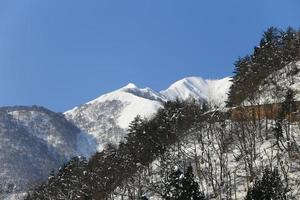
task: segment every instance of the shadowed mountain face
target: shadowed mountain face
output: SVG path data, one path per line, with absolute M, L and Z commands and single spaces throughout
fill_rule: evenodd
M 41 107 L 8 107 L 0 109 L 0 180 L 1 188 L 0 192 L 25 189 L 44 180 L 49 174 L 52 169 L 56 169 L 71 157 L 76 155 L 87 154 L 86 149 L 81 148 L 81 145 L 88 146 L 88 138 L 84 138 L 80 130 L 65 119 L 62 114 L 58 114 Z
M 121 140 L 126 133 L 126 130 L 118 126 L 116 119 L 119 117 L 122 110 L 127 105 L 121 101 L 117 100 L 112 100 L 110 101 L 105 101 L 100 103 L 88 104 L 81 106 L 75 111 L 71 114 L 66 114 L 66 116 L 71 122 L 75 124 L 81 129 L 86 132 L 95 137 L 98 145 L 98 150 L 102 149 L 104 144 L 111 142 L 116 143 Z

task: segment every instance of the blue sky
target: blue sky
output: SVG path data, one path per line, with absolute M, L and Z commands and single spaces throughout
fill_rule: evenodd
M 254 46 L 258 43 L 263 32 L 267 27 L 272 26 L 283 28 L 289 26 L 300 28 L 300 0 L 294 0 L 217 0 L 91 0 L 87 1 L 79 0 L 1 0 L 0 5 L 0 106 L 15 105 L 41 105 L 56 111 L 64 111 L 98 96 L 132 82 L 141 87 L 148 86 L 157 90 L 164 89 L 175 81 L 187 76 L 201 76 L 205 78 L 219 78 L 231 75 L 233 68 L 233 64 L 237 57 L 252 52 Z

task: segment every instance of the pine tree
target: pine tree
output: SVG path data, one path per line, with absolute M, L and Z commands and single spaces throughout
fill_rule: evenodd
M 282 105 L 282 110 L 284 114 L 284 115 L 291 114 L 291 113 L 296 111 L 297 110 L 297 106 L 295 100 L 295 94 L 293 90 L 292 89 L 288 89 L 288 90 L 286 94 L 285 99 Z
M 286 200 L 286 190 L 284 187 L 277 169 L 271 170 L 268 168 L 266 168 L 263 175 L 262 179 L 255 181 L 253 187 L 248 190 L 245 200 Z
M 169 181 L 166 186 L 165 197 L 166 200 L 203 200 L 205 199 L 204 194 L 199 191 L 199 186 L 197 182 L 195 181 L 193 171 L 193 167 L 189 166 L 184 174 L 183 173 L 182 171 L 178 169 L 173 171 L 170 175 L 169 177 Z
M 274 126 L 273 131 L 274 131 L 277 143 L 278 147 L 279 145 L 279 141 L 281 137 L 282 139 L 283 135 L 282 124 L 282 120 L 280 119 L 278 119 L 275 124 L 275 128 Z
M 180 198 L 182 191 L 182 184 L 180 179 L 182 178 L 183 174 L 181 170 L 179 169 L 175 169 L 177 170 L 172 171 L 169 176 L 169 180 L 166 185 L 165 198 L 167 200 L 177 200 Z
M 30 200 L 69 199 L 107 199 L 117 187 L 121 186 L 133 176 L 138 170 L 151 163 L 158 156 L 163 154 L 168 147 L 176 142 L 180 136 L 182 137 L 186 130 L 189 130 L 193 124 L 199 121 L 202 111 L 200 106 L 192 103 L 177 102 L 169 102 L 165 103 L 165 107 L 159 110 L 155 117 L 149 120 L 145 120 L 138 117 L 131 123 L 129 131 L 125 141 L 121 142 L 119 146 L 108 145 L 104 150 L 93 155 L 88 162 L 84 159 L 80 158 L 75 158 L 61 168 L 55 177 L 52 177 L 45 183 L 36 188 L 28 194 L 26 200 Z
M 271 27 L 265 31 L 259 45 L 254 48 L 254 52 L 249 56 L 245 56 L 244 58 L 240 58 L 236 61 L 234 75 L 232 80 L 233 84 L 231 86 L 228 97 L 227 106 L 234 106 L 238 105 L 250 95 L 255 92 L 256 92 L 258 88 L 267 77 L 275 71 L 281 69 L 290 63 L 296 61 L 300 59 L 300 30 L 296 31 L 290 27 L 285 31 L 283 31 L 273 27 Z M 297 68 L 293 68 L 293 73 L 298 73 Z
M 288 62 L 297 60 L 297 55 L 299 51 L 299 47 L 297 44 L 297 33 L 293 28 L 289 27 L 288 27 L 286 31 L 283 35 L 283 58 L 286 63 Z
M 194 180 L 193 168 L 190 166 L 188 167 L 183 179 L 182 180 L 182 184 L 183 190 L 181 198 L 182 200 L 185 199 L 202 200 L 204 199 L 204 194 L 199 191 L 199 187 L 198 183 Z
M 39 199 L 47 200 L 48 199 L 72 199 L 74 200 L 89 199 L 91 193 L 87 185 L 87 181 L 89 177 L 85 170 L 87 163 L 86 159 L 83 157 L 74 157 L 58 171 L 57 175 L 54 176 L 53 172 L 51 173 L 47 183 L 44 184 L 37 188 L 25 198 L 26 200 Z

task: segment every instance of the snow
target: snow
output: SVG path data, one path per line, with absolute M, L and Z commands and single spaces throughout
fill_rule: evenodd
M 137 86 L 133 83 L 129 83 L 124 87 L 123 88 L 123 89 L 128 88 L 129 89 L 133 88 L 137 88 Z
M 32 107 L 24 106 L 9 107 L 1 108 L 0 119 L 0 171 L 0 184 L 2 188 L 14 184 L 14 192 L 21 192 L 27 189 L 33 185 L 38 184 L 47 179 L 49 174 L 52 169 L 56 170 L 72 157 L 80 155 L 90 155 L 92 145 L 86 141 L 86 133 L 82 139 L 79 129 L 65 119 L 63 115 L 51 111 L 44 108 L 35 106 Z M 18 199 L 19 194 L 9 195 L 2 193 L 0 199 Z
M 26 197 L 26 193 L 25 192 L 21 192 L 19 193 L 10 194 L 6 195 L 1 195 L 0 193 L 0 199 L 7 200 L 20 200 Z
M 127 128 L 130 122 L 138 115 L 147 118 L 151 117 L 158 109 L 162 107 L 162 104 L 159 102 L 139 97 L 133 94 L 129 93 L 125 91 L 119 91 L 115 93 L 111 93 L 108 95 L 106 95 L 97 100 L 97 102 L 103 101 L 116 100 L 122 101 L 126 105 L 119 115 L 119 117 L 117 120 L 117 124 L 122 128 Z
M 174 99 L 186 100 L 191 97 L 197 99 L 201 102 L 205 101 L 210 103 L 214 107 L 224 106 L 228 90 L 231 84 L 230 78 L 226 78 L 219 80 L 205 80 L 199 77 L 190 77 L 181 80 L 173 84 L 165 91 L 158 92 L 148 87 L 144 88 L 140 88 L 134 84 L 130 83 L 123 87 L 112 92 L 102 95 L 95 99 L 73 109 L 65 112 L 65 116 L 86 133 L 90 136 L 96 138 L 98 145 L 98 150 L 102 150 L 104 145 L 108 142 L 117 144 L 124 138 L 127 129 L 131 121 L 138 115 L 144 118 L 151 118 L 159 109 L 163 107 L 163 103 L 169 100 L 176 100 Z
M 107 143 L 117 144 L 126 137 L 128 126 L 131 121 L 138 115 L 144 118 L 150 118 L 162 107 L 164 102 L 177 99 L 186 100 L 190 97 L 198 99 L 202 102 L 207 101 L 215 105 L 222 105 L 227 97 L 227 92 L 231 83 L 229 78 L 218 80 L 205 80 L 199 77 L 189 77 L 175 83 L 171 87 L 163 92 L 158 92 L 148 87 L 144 88 L 140 88 L 134 84 L 130 83 L 123 87 L 112 92 L 102 95 L 95 99 L 65 112 L 64 116 L 44 109 L 22 108 L 11 109 L 7 111 L 7 119 L 3 120 L 3 124 L 7 124 L 8 119 L 12 125 L 7 128 L 7 133 L 16 133 L 16 139 L 13 138 L 14 134 L 6 134 L 2 142 L 3 149 L 9 149 L 9 153 L 5 153 L 5 159 L 1 158 L 4 163 L 1 174 L 15 170 L 9 166 L 9 161 L 15 161 L 8 155 L 19 156 L 19 152 L 28 152 L 28 163 L 23 162 L 24 168 L 29 171 L 25 177 L 20 168 L 20 173 L 13 172 L 17 175 L 13 179 L 17 181 L 19 174 L 22 174 L 21 178 L 30 184 L 30 180 L 39 180 L 47 177 L 51 167 L 55 169 L 66 160 L 74 156 L 81 155 L 87 157 L 91 156 L 96 150 L 101 151 Z M 21 139 L 22 145 L 17 143 Z M 41 164 L 45 163 L 45 167 L 37 164 Z M 40 163 L 36 160 L 44 160 Z M 16 198 L 12 194 L 11 199 Z M 37 173 L 39 169 L 41 172 Z
M 213 188 L 206 176 L 211 172 L 215 186 L 219 186 L 223 196 L 226 196 L 227 187 L 231 187 L 232 191 L 231 197 L 233 197 L 236 190 L 236 199 L 244 199 L 247 191 L 247 184 L 253 184 L 248 180 L 249 175 L 245 167 L 246 159 L 249 155 L 244 153 L 241 147 L 238 139 L 234 137 L 228 145 L 228 149 L 223 153 L 220 147 L 220 134 L 228 135 L 241 128 L 240 122 L 226 121 L 226 124 L 219 123 L 211 124 L 203 122 L 200 130 L 191 130 L 187 136 L 178 143 L 169 148 L 168 157 L 168 161 L 158 158 L 143 172 L 141 176 L 136 175 L 136 185 L 131 183 L 131 187 L 138 187 L 142 185 L 150 200 L 161 200 L 162 198 L 157 194 L 155 188 L 153 191 L 153 185 L 159 186 L 164 178 L 164 173 L 168 167 L 176 171 L 179 169 L 183 170 L 186 165 L 192 164 L 194 170 L 194 174 L 202 191 L 211 199 L 221 199 L 221 196 L 211 196 L 213 193 Z M 251 122 L 245 122 L 249 127 L 251 132 L 255 132 L 257 135 L 255 145 L 256 158 L 254 159 L 253 168 L 257 176 L 261 178 L 263 168 L 270 165 L 279 167 L 279 171 L 283 180 L 284 175 L 282 170 L 288 170 L 289 186 L 291 189 L 288 193 L 289 197 L 294 196 L 296 197 L 287 199 L 299 199 L 300 195 L 300 184 L 299 186 L 300 168 L 299 159 L 292 159 L 288 150 L 281 151 L 276 145 L 276 139 L 271 131 L 276 121 L 267 120 L 267 125 L 265 120 L 259 122 L 262 126 L 260 131 L 256 126 L 251 127 Z M 298 145 L 300 142 L 300 130 L 297 123 L 290 124 L 292 136 Z M 233 185 L 228 186 L 224 177 L 223 184 L 220 178 L 221 172 L 221 165 L 224 172 L 229 174 L 232 180 L 236 179 L 236 187 Z M 261 131 L 264 136 L 268 130 L 270 138 L 266 139 L 260 138 L 259 133 Z M 115 199 L 126 199 L 120 195 L 116 195 Z M 118 188 L 115 194 L 123 194 Z M 288 141 L 284 140 L 283 144 L 287 146 Z M 284 128 L 284 136 L 286 133 L 287 128 Z M 202 142 L 198 141 L 200 134 Z M 195 169 L 198 166 L 201 173 Z M 243 154 L 243 158 L 238 156 Z M 167 162 L 168 166 L 165 165 Z
M 160 100 L 162 101 L 164 100 L 162 96 L 161 95 L 150 88 L 142 88 L 144 89 L 139 88 L 135 85 L 133 83 L 129 83 L 129 84 L 119 89 L 109 93 L 102 95 L 99 97 L 91 101 L 86 103 L 87 104 L 91 104 L 98 103 L 106 101 L 109 101 L 116 100 L 129 102 L 133 100 L 136 101 L 136 98 L 134 97 L 139 97 L 143 98 Z
M 90 105 L 101 103 L 108 101 L 114 101 L 116 100 L 121 102 L 126 105 L 124 109 L 119 113 L 119 117 L 117 120 L 117 124 L 122 128 L 126 129 L 131 121 L 138 115 L 142 117 L 148 118 L 152 116 L 158 109 L 162 107 L 161 101 L 163 101 L 159 94 L 149 88 L 140 89 L 135 85 L 133 83 L 129 83 L 129 84 L 117 90 L 101 96 L 85 104 Z M 64 113 L 70 116 L 77 109 L 73 109 Z M 152 101 L 151 96 L 153 99 Z
M 276 103 L 280 103 L 284 101 L 284 98 L 288 89 L 292 89 L 295 93 L 295 100 L 300 101 L 300 61 L 290 63 L 286 66 L 280 70 L 276 71 L 266 78 L 263 83 L 259 88 L 257 92 L 254 97 L 245 99 L 241 104 L 247 106 L 250 105 L 258 105 Z M 293 71 L 297 71 L 295 75 Z
M 88 158 L 92 155 L 97 151 L 97 144 L 93 137 L 92 137 L 88 134 L 84 132 L 80 132 L 77 136 L 77 142 L 78 140 L 77 147 L 77 154 L 85 157 Z
M 169 100 L 176 100 L 177 98 L 180 100 L 186 100 L 192 98 L 197 99 L 201 101 L 205 100 L 214 106 L 224 106 L 227 99 L 227 94 L 231 85 L 231 78 L 227 77 L 219 80 L 206 80 L 200 77 L 189 77 L 178 81 L 173 84 L 166 90 L 159 92 Z
M 144 118 L 151 118 L 156 113 L 158 109 L 162 107 L 165 100 L 160 97 L 160 94 L 149 88 L 144 88 L 142 89 L 131 83 L 117 90 L 100 96 L 99 97 L 80 106 L 64 113 L 66 117 L 80 128 L 82 132 L 87 133 L 87 137 L 91 137 L 97 140 L 97 150 L 100 151 L 104 148 L 105 144 L 109 143 L 118 144 L 125 137 L 127 128 L 132 120 L 138 115 Z
M 135 85 L 131 83 L 122 88 L 116 91 L 102 96 L 88 103 L 89 104 L 102 102 L 107 101 L 117 100 L 122 102 L 126 105 L 119 115 L 119 118 L 117 119 L 117 123 L 121 128 L 126 129 L 132 120 L 138 115 L 142 117 L 148 118 L 152 116 L 158 109 L 162 107 L 161 102 L 155 100 L 151 100 L 151 97 L 154 97 L 154 99 L 161 99 L 158 94 L 149 88 L 140 89 Z M 148 95 L 148 98 L 146 98 L 142 95 Z

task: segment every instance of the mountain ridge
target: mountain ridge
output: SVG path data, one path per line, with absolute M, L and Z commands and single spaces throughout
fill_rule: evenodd
M 7 191 L 13 190 L 18 191 L 28 188 L 44 180 L 52 170 L 56 170 L 73 156 L 80 155 L 88 156 L 92 151 L 87 151 L 90 146 L 85 135 L 74 125 L 65 119 L 63 114 L 53 112 L 45 108 L 36 106 L 16 106 L 14 107 L 4 107 L 0 108 L 0 168 L 1 172 L 0 181 L 0 191 Z M 2 197 L 0 192 L 0 199 Z
M 126 130 L 133 119 L 138 115 L 144 118 L 150 118 L 156 113 L 158 109 L 162 108 L 164 102 L 178 100 L 184 101 L 193 98 L 200 103 L 207 103 L 212 107 L 224 107 L 228 91 L 231 84 L 231 78 L 227 77 L 219 80 L 207 80 L 200 77 L 188 77 L 177 81 L 168 88 L 168 89 L 158 92 L 148 87 L 144 88 L 140 88 L 133 83 L 129 83 L 121 88 L 102 95 L 86 103 L 64 112 L 66 118 L 87 133 L 93 135 L 96 139 L 98 143 L 98 150 L 102 150 L 105 143 L 111 142 L 116 144 L 122 140 L 126 134 Z
M 130 83 L 125 86 L 114 91 L 104 94 L 93 100 L 62 113 L 53 112 L 44 107 L 34 106 L 18 106 L 4 107 L 0 108 L 0 131 L 2 148 L 0 148 L 3 156 L 0 159 L 2 174 L 0 182 L 4 188 L 0 188 L 3 191 L 7 191 L 11 184 L 15 185 L 15 192 L 21 192 L 27 189 L 34 184 L 37 184 L 45 180 L 48 176 L 52 169 L 56 169 L 69 159 L 74 156 L 82 155 L 88 157 L 97 151 L 103 150 L 107 143 L 112 143 L 117 144 L 125 138 L 128 126 L 133 119 L 138 115 L 144 118 L 151 118 L 163 105 L 165 101 L 174 100 L 162 94 L 162 91 L 158 92 L 148 87 L 144 88 L 140 88 L 132 83 Z M 12 166 L 16 165 L 12 159 L 17 157 L 21 147 L 22 152 L 30 156 L 26 159 L 22 158 L 22 166 L 16 174 Z M 5 149 L 11 149 L 16 147 L 15 151 L 9 154 Z M 180 96 L 179 100 L 188 100 Z M 210 99 L 203 99 L 198 102 L 203 102 Z M 225 96 L 228 90 L 223 90 Z M 228 77 L 228 89 L 230 84 Z M 179 88 L 183 90 L 186 88 Z

